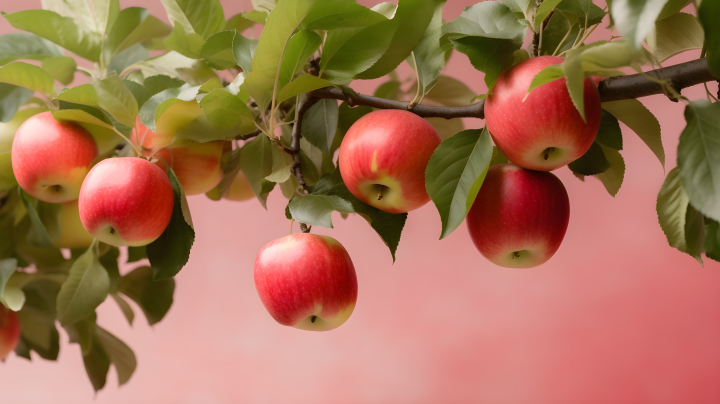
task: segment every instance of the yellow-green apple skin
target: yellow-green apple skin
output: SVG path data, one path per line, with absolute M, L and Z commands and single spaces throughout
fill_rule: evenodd
M 21 332 L 20 328 L 20 324 L 16 313 L 0 304 L 0 360 L 5 360 L 10 352 L 14 351 L 19 341 Z
M 364 202 L 381 210 L 391 213 L 403 213 L 417 209 L 430 201 L 425 186 L 425 170 L 432 154 L 442 140 L 438 133 L 430 123 L 410 112 L 399 110 L 379 110 L 367 114 L 354 123 L 345 135 L 339 150 L 339 166 L 342 177 L 350 192 Z
M 60 229 L 59 239 L 53 241 L 53 245 L 57 248 L 67 248 L 71 249 L 80 248 L 88 248 L 94 239 L 92 235 L 85 230 L 80 219 L 79 213 L 78 200 L 67 202 L 62 204 L 59 217 Z
M 566 79 L 562 78 L 535 88 L 528 94 L 527 92 L 535 75 L 546 67 L 562 63 L 565 59 L 551 56 L 540 56 L 531 58 L 516 65 L 501 73 L 490 95 L 485 102 L 485 116 L 488 129 L 496 145 L 510 161 L 523 168 L 544 171 L 550 171 L 566 165 L 582 156 L 592 145 L 600 125 L 601 113 L 600 97 L 596 86 L 591 78 L 585 78 L 583 87 L 585 122 L 574 105 L 567 89 Z
M 570 208 L 568 195 L 562 182 L 553 174 L 549 172 L 527 170 L 510 163 L 491 167 L 467 216 L 466 224 L 471 238 L 480 253 L 491 262 L 500 266 L 514 268 L 528 268 L 537 266 L 547 262 L 555 253 L 562 243 L 569 222 Z
M 82 183 L 90 168 L 92 162 L 99 153 L 95 140 L 86 130 L 76 123 L 66 121 L 62 122 L 57 121 L 50 112 L 42 112 L 27 119 L 17 130 L 12 144 L 12 169 L 18 183 L 26 192 L 39 200 L 52 203 L 62 203 L 77 199 Z
M 158 150 L 154 155 L 159 159 L 154 163 L 163 170 L 167 172 L 167 164 L 171 166 L 186 195 L 196 195 L 205 193 L 216 187 L 222 179 L 223 175 L 221 163 L 225 141 L 212 141 L 204 143 L 200 143 L 190 140 L 176 140 L 168 147 Z
M 280 324 L 300 329 L 314 331 L 327 331 L 338 327 L 347 321 L 353 311 L 357 301 L 358 287 L 355 269 L 348 253 L 340 243 L 331 237 L 305 233 L 300 233 L 277 239 L 265 245 L 257 255 L 254 268 L 254 280 L 260 299 L 271 316 Z
M 224 198 L 231 201 L 243 201 L 251 199 L 255 197 L 255 196 L 243 172 L 239 171 L 237 175 L 231 184 Z
M 156 130 L 152 131 L 140 122 L 139 116 L 136 120 L 136 130 L 133 132 L 131 140 L 137 145 L 141 146 L 144 155 L 148 157 L 158 150 L 171 145 L 175 133 L 180 129 L 186 126 L 195 119 L 204 113 L 202 109 L 195 100 L 190 101 L 177 101 L 164 112 L 156 122 Z
M 144 246 L 156 240 L 164 231 L 168 225 L 172 215 L 174 206 L 174 194 L 169 180 L 166 174 L 154 164 L 145 159 L 132 157 L 104 159 L 93 167 L 83 183 L 79 200 L 79 215 L 83 226 L 92 236 L 105 243 L 116 246 Z
M 8 190 L 17 187 L 17 182 L 13 173 L 12 167 L 11 154 L 13 140 L 16 132 L 22 123 L 30 117 L 47 110 L 40 108 L 30 108 L 19 110 L 11 120 L 5 123 L 0 122 L 0 191 Z

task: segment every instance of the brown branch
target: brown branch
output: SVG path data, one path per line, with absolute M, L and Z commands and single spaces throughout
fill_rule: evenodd
M 600 82 L 598 88 L 602 102 L 631 99 L 665 93 L 662 85 L 648 78 L 648 76 L 658 79 L 667 80 L 676 91 L 698 84 L 719 79 L 710 72 L 705 57 L 688 62 L 639 74 L 609 78 Z M 408 102 L 395 101 L 359 94 L 350 94 L 333 87 L 325 87 L 308 93 L 310 97 L 336 99 L 344 101 L 350 106 L 364 105 L 382 109 L 400 109 L 407 110 Z M 484 118 L 484 100 L 477 103 L 461 107 L 444 107 L 417 105 L 408 110 L 423 117 L 439 117 L 447 119 L 460 118 Z
M 236 140 L 247 140 L 255 137 L 262 133 L 260 129 L 258 129 L 246 134 L 242 134 L 235 137 Z
M 296 121 L 293 126 L 292 133 L 292 137 L 290 149 L 292 153 L 294 162 L 292 170 L 300 186 L 304 191 L 308 191 L 307 186 L 302 171 L 300 153 L 300 141 L 302 137 L 302 123 L 305 113 L 315 104 L 319 101 L 319 99 L 309 95 L 299 102 L 298 110 L 296 112 Z M 300 223 L 300 228 L 303 233 L 309 233 L 311 226 L 309 226 L 304 223 Z

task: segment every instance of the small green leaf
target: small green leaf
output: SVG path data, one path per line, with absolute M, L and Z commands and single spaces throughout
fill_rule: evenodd
M 701 224 L 702 216 L 689 204 L 689 200 L 680 178 L 680 170 L 677 166 L 669 172 L 658 194 L 656 208 L 660 225 L 667 238 L 669 245 L 692 256 L 702 263 L 701 256 L 704 238 L 704 228 Z
M 436 117 L 432 118 L 423 118 L 433 126 L 438 133 L 442 139 L 446 139 L 464 130 L 465 128 L 462 119 L 454 118 L 456 119 L 448 119 Z
M 132 92 L 126 87 L 118 76 L 115 74 L 103 79 L 97 79 L 93 80 L 93 86 L 97 94 L 98 102 L 99 106 L 115 118 L 119 122 L 131 127 L 135 127 L 136 117 L 138 114 L 138 104 Z
M 146 266 L 142 266 L 137 268 L 123 277 L 120 283 L 119 291 L 137 303 L 145 314 L 150 325 L 156 324 L 162 320 L 172 306 L 175 287 L 175 282 L 173 278 L 169 279 L 154 281 L 152 269 Z
M 28 239 L 34 246 L 48 248 L 53 247 L 50 235 L 39 215 L 37 207 L 40 202 L 28 194 L 20 188 L 17 188 L 27 212 L 28 216 L 32 225 L 28 234 Z
M 636 49 L 640 48 L 642 43 L 653 28 L 656 20 L 660 14 L 668 0 L 613 0 L 611 10 L 612 17 L 616 27 L 629 43 Z
M 59 121 L 70 121 L 87 123 L 107 128 L 112 128 L 113 126 L 106 120 L 102 120 L 94 114 L 82 109 L 64 109 L 60 110 L 55 110 L 51 111 L 54 118 Z
M 172 169 L 168 168 L 167 174 L 173 189 L 174 195 L 174 204 L 172 216 L 169 224 L 160 237 L 146 247 L 147 255 L 153 270 L 153 280 L 159 280 L 171 278 L 178 274 L 187 262 L 190 256 L 190 252 L 195 239 L 195 233 L 193 229 L 184 218 L 182 204 L 183 192 L 179 182 Z
M 0 259 L 0 303 L 11 310 L 15 311 L 19 311 L 22 309 L 26 299 L 25 295 L 21 289 L 9 282 L 10 279 L 16 271 L 17 265 L 17 259 L 10 258 L 8 259 Z M 4 310 L 1 306 L 0 311 Z
M 563 0 L 556 6 L 556 10 L 560 11 L 566 14 L 573 14 L 577 17 L 580 27 L 584 29 L 587 21 L 587 28 L 600 23 L 605 15 L 606 13 L 599 7 L 593 4 L 592 0 Z
M 568 14 L 560 12 L 555 12 L 550 18 L 543 31 L 542 46 L 540 51 L 541 55 L 558 55 L 565 51 L 569 50 L 577 39 L 580 29 L 579 22 L 577 16 L 573 14 Z M 584 19 L 582 22 L 584 28 Z M 549 3 L 544 1 L 543 4 Z
M 232 45 L 232 50 L 234 59 L 239 66 L 243 69 L 243 73 L 245 77 L 252 69 L 252 61 L 258 45 L 258 40 L 246 38 L 238 33 L 234 37 Z
M 605 42 L 599 41 L 589 45 L 577 49 L 581 53 L 582 69 L 586 72 L 595 71 L 605 69 L 615 69 L 626 66 L 630 66 L 636 55 L 636 51 L 629 45 L 627 41 L 619 41 Z
M 720 24 L 717 23 L 717 16 L 720 15 L 720 2 L 709 0 L 701 3 L 697 13 L 704 29 L 705 37 L 705 49 L 708 51 L 706 57 L 710 70 L 716 77 L 720 77 Z
M 10 24 L 14 27 L 22 30 L 31 32 L 49 40 L 74 53 L 79 56 L 94 62 L 99 61 L 102 36 L 97 32 L 91 32 L 78 25 L 70 18 L 64 17 L 55 12 L 47 10 L 26 10 L 8 14 L 3 14 Z
M 15 62 L 0 67 L 0 83 L 6 83 L 22 87 L 51 96 L 55 94 L 53 78 L 44 70 L 40 67 L 21 62 Z
M 622 132 L 621 131 L 618 120 L 610 113 L 602 109 L 601 114 L 601 121 L 599 129 L 595 139 L 596 142 L 613 149 L 618 150 L 622 150 L 623 146 Z
M 179 100 L 186 101 L 194 100 L 199 90 L 200 86 L 194 86 L 186 84 L 178 88 L 170 88 L 154 95 L 147 100 L 143 105 L 138 114 L 143 125 L 153 131 L 156 130 L 156 122 L 169 107 Z
M 708 219 L 705 229 L 706 230 L 704 248 L 706 256 L 716 261 L 720 261 L 720 227 L 716 221 Z
M 57 302 L 58 320 L 64 325 L 71 325 L 93 314 L 97 306 L 104 301 L 108 294 L 110 284 L 110 280 L 107 272 L 99 262 L 95 254 L 94 244 L 81 256 L 75 262 L 70 269 L 67 280 L 63 284 L 57 296 Z
M 692 2 L 692 0 L 668 0 L 663 9 L 658 17 L 658 21 L 662 20 L 671 16 L 678 12 L 684 8 Z
M 165 37 L 171 33 L 171 27 L 150 14 L 146 8 L 130 7 L 120 11 L 115 22 L 112 27 L 105 42 L 104 49 L 106 60 L 110 60 L 120 52 L 136 44 L 148 42 L 154 38 Z
M 157 75 L 165 75 L 174 78 L 178 78 L 192 84 L 201 84 L 212 78 L 217 78 L 217 76 L 205 63 L 182 55 L 175 51 L 170 51 L 160 56 L 148 59 L 134 65 L 131 67 L 139 68 L 145 77 Z
M 144 246 L 140 247 L 128 247 L 128 258 L 127 262 L 130 263 L 139 261 L 139 260 L 147 258 L 146 247 L 147 246 Z
M 536 30 L 540 28 L 540 24 L 548 17 L 553 10 L 562 0 L 544 0 L 540 5 L 537 10 L 534 20 L 534 26 Z
M 188 34 L 195 34 L 204 39 L 221 30 L 225 25 L 225 20 L 222 6 L 219 0 L 160 0 L 167 13 L 169 19 L 175 27 L 179 26 Z
M 243 16 L 244 13 L 238 13 L 227 20 L 224 27 L 224 30 L 235 30 L 240 33 L 249 28 L 253 26 L 255 22 L 249 19 L 248 19 Z
M 665 154 L 661 139 L 661 129 L 657 120 L 651 112 L 639 101 L 635 99 L 607 102 L 602 103 L 602 108 L 608 112 L 635 132 L 651 150 L 657 157 L 664 169 L 665 165 Z
M 501 72 L 511 66 L 514 61 L 514 52 L 520 47 L 517 43 L 510 39 L 506 39 L 488 38 L 480 36 L 465 36 L 467 37 L 455 38 L 451 37 L 450 40 L 456 50 L 466 55 L 469 59 L 474 68 L 485 73 L 484 81 L 488 87 L 489 91 L 491 91 L 500 73 Z M 486 4 L 495 2 L 484 2 L 478 4 Z
M 399 100 L 402 92 L 401 87 L 402 83 L 395 80 L 391 80 L 380 85 L 375 91 L 373 95 L 375 97 L 394 100 Z M 416 87 L 413 88 L 416 89 Z
M 63 56 L 62 49 L 51 42 L 35 34 L 24 32 L 11 33 L 0 35 L 0 61 L 0 65 L 4 65 L 12 61 L 19 59 L 28 59 L 41 60 L 48 57 L 59 57 Z
M 0 122 L 9 122 L 16 114 L 20 106 L 21 106 L 28 102 L 33 96 L 34 91 L 21 87 L 4 83 L 0 83 Z
M 333 99 L 322 99 L 309 109 L 303 118 L 302 125 L 302 135 L 308 142 L 329 155 L 333 153 L 332 147 L 334 142 L 334 138 L 337 133 L 339 112 L 337 100 Z
M 132 326 L 134 319 L 134 312 L 132 308 L 124 298 L 116 293 L 111 293 L 111 296 L 115 301 L 121 310 L 127 321 Z
M 186 84 L 185 82 L 179 79 L 170 77 L 166 75 L 154 75 L 156 76 L 151 76 L 144 79 L 143 85 L 147 88 L 151 95 L 157 94 L 165 90 L 173 88 L 179 88 Z
M 250 10 L 250 11 L 243 13 L 242 12 L 243 17 L 250 21 L 252 21 L 258 24 L 264 25 L 268 16 L 268 13 L 257 10 Z
M 678 149 L 678 164 L 683 186 L 693 206 L 698 210 L 714 220 L 720 220 L 720 158 L 720 104 L 702 100 L 690 102 L 686 107 L 685 114 L 687 125 L 681 134 Z
M 600 147 L 601 147 L 607 160 L 610 164 L 609 168 L 600 174 L 596 174 L 596 176 L 603 184 L 610 195 L 614 197 L 616 196 L 623 182 L 625 171 L 625 165 L 624 160 L 620 154 L 616 149 L 608 147 L 600 143 Z
M 121 386 L 128 382 L 135 370 L 137 366 L 136 358 L 132 350 L 123 342 L 99 326 L 96 326 L 96 340 L 103 348 L 117 372 L 119 385 Z
M 491 159 L 493 149 L 489 134 L 485 128 L 477 130 L 466 130 L 446 139 L 440 144 L 431 157 L 425 172 L 427 191 L 440 214 L 442 225 L 441 239 L 446 237 L 459 227 L 472 205 L 478 193 L 487 173 Z
M 70 57 L 50 57 L 42 60 L 42 68 L 49 73 L 51 77 L 66 85 L 70 84 L 73 80 L 76 69 L 76 63 L 74 59 Z
M 220 70 L 228 69 L 236 66 L 236 62 L 233 55 L 233 41 L 237 33 L 233 30 L 231 31 L 221 31 L 209 37 L 202 46 L 200 53 L 200 56 L 206 60 L 211 67 Z
M 611 164 L 607 159 L 600 144 L 593 142 L 591 146 L 585 154 L 576 160 L 570 163 L 568 166 L 573 172 L 584 175 L 596 175 L 604 172 L 610 168 Z
M 305 30 L 297 33 L 291 37 L 286 46 L 279 72 L 278 83 L 278 91 L 282 92 L 282 88 L 291 82 L 292 78 L 297 74 L 302 72 L 306 62 L 315 52 L 319 47 L 322 41 L 319 35 L 312 31 Z
M 470 105 L 473 99 L 476 95 L 466 84 L 452 77 L 442 75 L 438 77 L 437 82 L 433 88 L 427 93 L 426 97 L 443 105 L 453 107 Z
M 571 100 L 585 123 L 586 121 L 584 103 L 584 82 L 585 78 L 581 63 L 582 63 L 580 50 L 571 50 L 567 55 L 565 61 L 560 65 L 566 80 L 566 84 Z
M 335 211 L 343 213 L 355 213 L 354 209 L 351 203 L 335 195 L 311 195 L 299 196 L 292 199 L 288 205 L 292 216 L 297 221 L 311 225 L 329 228 L 333 228 L 331 217 L 331 213 Z
M 148 89 L 142 85 L 137 83 L 133 81 L 122 79 L 122 82 L 132 94 L 136 101 L 138 108 L 141 108 L 142 106 L 152 95 Z
M 704 34 L 702 26 L 698 18 L 692 15 L 684 13 L 678 13 L 656 23 L 656 42 L 657 46 L 654 50 L 656 61 L 661 63 L 673 56 L 689 50 L 702 49 L 704 42 Z
M 333 86 L 332 82 L 307 74 L 301 75 L 284 87 L 277 97 L 278 104 L 297 95 L 325 87 Z
M 250 124 L 255 121 L 247 105 L 237 97 L 222 89 L 215 89 L 210 92 L 200 101 L 200 105 L 203 109 L 208 120 L 212 127 L 219 132 L 233 130 L 238 131 L 243 122 Z

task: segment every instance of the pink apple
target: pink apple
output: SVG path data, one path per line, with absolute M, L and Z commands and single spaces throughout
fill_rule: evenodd
M 414 210 L 424 205 L 430 200 L 425 187 L 425 169 L 432 154 L 442 140 L 431 124 L 414 114 L 401 110 L 380 110 L 369 113 L 361 118 L 349 129 L 342 142 L 339 153 L 339 166 L 342 177 L 350 192 L 364 202 L 381 210 L 392 213 L 402 213 Z
M 251 199 L 255 197 L 255 196 L 243 172 L 239 171 L 237 175 L 233 181 L 225 194 L 224 199 L 232 201 L 243 201 Z
M 485 114 L 487 126 L 498 148 L 507 156 L 510 161 L 524 168 L 535 170 L 548 171 L 564 166 L 582 156 L 592 145 L 600 125 L 601 113 L 599 93 L 593 81 L 588 77 L 584 82 L 584 109 L 586 121 L 585 123 L 570 98 L 564 78 L 539 86 L 527 95 L 527 91 L 535 75 L 548 66 L 562 63 L 564 59 L 550 56 L 541 56 L 528 59 L 501 73 L 491 94 L 485 104 Z
M 196 195 L 205 193 L 216 187 L 222 179 L 223 175 L 221 163 L 225 141 L 215 141 L 200 143 L 189 140 L 176 140 L 171 146 L 157 151 L 154 156 L 164 159 L 155 162 L 162 170 L 167 171 L 166 163 L 171 166 L 186 195 Z
M 161 133 L 159 134 L 150 130 L 144 125 L 141 122 L 139 116 L 136 119 L 136 129 L 132 132 L 130 140 L 140 147 L 144 156 L 149 157 L 155 152 L 163 147 L 166 147 L 170 145 L 174 136 L 174 133 L 165 134 Z
M 0 303 L 0 360 L 5 360 L 10 352 L 14 351 L 19 341 L 21 332 L 18 318 L 16 313 L 6 308 Z
M 11 152 L 14 137 L 18 129 L 25 120 L 32 116 L 45 111 L 43 108 L 27 108 L 18 111 L 11 120 L 5 123 L 0 122 L 0 192 L 16 188 L 18 184 L 14 176 L 12 166 Z
M 254 273 L 255 284 L 260 297 L 265 307 L 273 318 L 280 324 L 306 330 L 323 331 L 334 329 L 345 323 L 354 310 L 357 298 L 357 279 L 353 264 L 345 248 L 336 240 L 327 236 L 300 233 L 288 236 L 275 240 L 265 245 L 258 254 L 255 262 Z
M 88 173 L 90 164 L 98 154 L 98 148 L 94 139 L 86 130 L 76 123 L 56 121 L 50 112 L 43 112 L 29 118 L 20 126 L 15 135 L 12 147 L 12 168 L 18 183 L 27 193 L 40 200 L 53 203 L 61 203 L 77 199 L 83 180 Z
M 53 241 L 53 245 L 57 248 L 88 248 L 94 239 L 92 235 L 85 230 L 79 216 L 78 200 L 67 202 L 62 204 L 59 218 L 60 228 L 59 238 Z
M 467 226 L 472 240 L 481 254 L 494 264 L 505 267 L 526 268 L 538 266 L 549 260 L 558 249 L 564 237 L 568 225 L 570 209 L 568 195 L 562 183 L 553 173 L 527 170 L 512 164 L 502 164 L 490 168 L 473 205 L 467 216 Z
M 158 238 L 166 228 L 172 215 L 174 206 L 174 195 L 168 176 L 155 165 L 141 158 L 125 157 L 103 160 L 92 168 L 82 185 L 79 201 L 79 214 L 83 227 L 99 241 L 116 246 L 144 246 Z

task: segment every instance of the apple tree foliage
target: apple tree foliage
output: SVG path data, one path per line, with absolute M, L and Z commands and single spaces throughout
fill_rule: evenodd
M 362 215 L 385 242 L 394 260 L 407 214 L 389 214 L 365 204 L 348 191 L 337 168 L 336 152 L 349 126 L 375 108 L 405 108 L 426 118 L 445 139 L 435 151 L 426 170 L 427 191 L 439 211 L 443 238 L 455 231 L 468 213 L 490 166 L 508 161 L 493 144 L 487 129 L 465 130 L 461 117 L 482 118 L 484 94 L 476 95 L 461 81 L 441 74 L 449 57 L 467 57 L 491 92 L 500 72 L 537 54 L 564 56 L 564 63 L 546 68 L 535 77 L 528 91 L 563 77 L 576 107 L 583 113 L 583 79 L 623 76 L 622 68 L 653 70 L 670 57 L 689 50 L 701 50 L 708 81 L 720 77 L 720 2 L 713 0 L 613 0 L 603 8 L 588 0 L 506 0 L 478 2 L 448 22 L 441 17 L 445 0 L 403 0 L 367 8 L 351 0 L 253 0 L 254 9 L 226 17 L 219 0 L 162 0 L 170 26 L 141 7 L 120 8 L 118 0 L 43 1 L 44 9 L 2 14 L 18 32 L 0 36 L 0 298 L 0 303 L 18 312 L 23 332 L 16 353 L 30 360 L 32 351 L 44 359 L 56 360 L 59 350 L 58 324 L 81 349 L 87 372 L 95 391 L 104 387 L 110 365 L 115 366 L 121 385 L 129 380 L 137 362 L 131 348 L 96 324 L 95 308 L 111 296 L 131 324 L 135 315 L 127 299 L 135 301 L 151 325 L 161 321 L 173 303 L 174 277 L 188 261 L 195 235 L 185 195 L 172 170 L 168 172 L 175 195 L 174 213 L 165 234 L 146 247 L 131 247 L 123 257 L 136 268 L 121 276 L 118 248 L 97 242 L 86 250 L 59 251 L 50 241 L 59 230 L 59 206 L 39 201 L 18 188 L 9 165 L 12 137 L 20 122 L 35 113 L 50 110 L 56 119 L 78 122 L 95 137 L 103 158 L 135 155 L 129 140 L 138 119 L 150 129 L 177 101 L 197 103 L 204 113 L 176 130 L 174 138 L 205 142 L 219 140 L 232 143 L 234 149 L 224 164 L 224 179 L 206 196 L 219 201 L 239 171 L 243 172 L 262 207 L 275 187 L 289 200 L 285 213 L 307 232 L 310 226 L 332 227 L 331 212 Z M 670 245 L 702 262 L 703 256 L 720 261 L 720 102 L 707 91 L 707 99 L 690 101 L 681 95 L 683 71 L 675 77 L 639 76 L 675 101 L 684 102 L 686 126 L 680 135 L 676 166 L 669 170 L 657 198 L 657 217 Z M 601 82 L 602 122 L 594 144 L 585 155 L 568 166 L 578 178 L 597 177 L 612 197 L 619 193 L 625 173 L 621 122 L 631 130 L 652 150 L 664 170 L 667 164 L 658 121 L 637 98 L 632 82 L 608 101 Z M 372 97 L 358 94 L 349 86 L 354 80 L 386 78 Z M 587 42 L 588 36 L 599 27 L 609 30 L 609 41 Z M 395 70 L 406 61 L 416 74 L 402 82 Z M 90 62 L 92 69 L 77 65 L 79 57 Z M 70 86 L 76 76 L 82 75 L 84 84 Z

